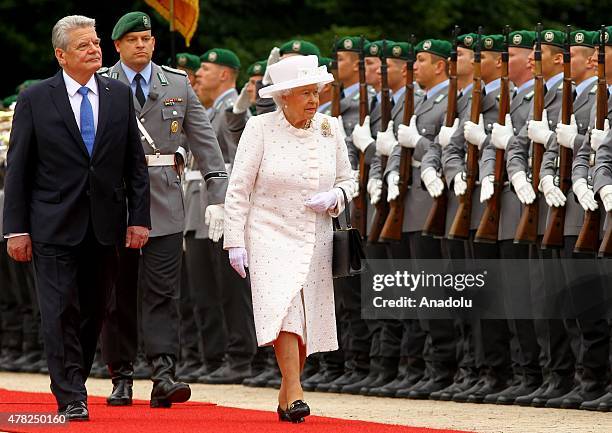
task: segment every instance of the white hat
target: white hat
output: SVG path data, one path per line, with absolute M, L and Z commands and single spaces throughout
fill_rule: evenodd
M 259 90 L 259 96 L 263 98 L 270 98 L 276 93 L 280 91 L 313 84 L 325 84 L 334 81 L 333 75 L 327 72 L 327 68 L 324 66 L 318 67 L 318 57 L 314 55 L 302 56 L 301 55 L 288 57 L 268 67 L 269 74 L 272 80 L 273 84 Z

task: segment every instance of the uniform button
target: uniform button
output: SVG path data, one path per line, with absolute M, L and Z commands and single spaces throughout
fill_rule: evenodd
M 177 111 L 174 110 L 172 113 L 173 115 L 177 115 L 178 114 Z
M 426 131 L 426 130 L 424 127 L 422 130 L 422 133 L 425 133 Z
M 143 135 L 141 138 L 142 143 L 143 142 L 145 141 L 145 137 Z
M 144 123 L 146 119 L 144 117 L 140 119 L 141 123 Z

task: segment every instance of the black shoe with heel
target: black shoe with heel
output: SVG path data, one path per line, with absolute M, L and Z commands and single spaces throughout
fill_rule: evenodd
M 306 416 L 310 416 L 310 409 L 308 405 L 304 401 L 300 400 L 297 400 L 290 404 L 286 412 L 285 412 L 291 421 L 295 423 L 302 422 Z
M 284 422 L 300 423 L 304 422 L 304 417 L 300 418 L 295 421 L 291 419 L 288 413 L 279 406 L 277 408 L 277 412 L 279 419 L 279 421 Z

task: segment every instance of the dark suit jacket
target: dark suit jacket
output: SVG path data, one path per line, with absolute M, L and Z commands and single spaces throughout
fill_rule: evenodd
M 136 123 L 131 89 L 119 81 L 96 76 L 99 92 L 99 109 L 97 130 L 92 158 L 87 151 L 70 105 L 61 70 L 53 77 L 43 81 L 22 92 L 17 100 L 9 146 L 7 172 L 5 182 L 4 233 L 30 233 L 33 241 L 65 246 L 77 246 L 84 238 L 90 225 L 97 239 L 103 246 L 124 242 L 127 221 L 128 225 L 150 226 L 150 204 L 148 172 Z

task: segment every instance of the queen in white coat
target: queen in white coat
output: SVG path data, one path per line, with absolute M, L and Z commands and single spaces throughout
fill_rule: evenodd
M 329 351 L 338 349 L 332 278 L 332 216 L 337 216 L 345 206 L 342 190 L 351 198 L 354 186 L 344 138 L 337 119 L 317 112 L 319 88 L 334 79 L 324 67 L 319 68 L 317 56 L 293 56 L 270 66 L 269 71 L 273 84 L 260 90 L 260 97 L 274 97 L 278 108 L 275 112 L 252 117 L 248 122 L 239 143 L 225 201 L 224 248 L 229 250 L 231 266 L 244 277 L 248 266 L 251 285 L 256 332 L 259 345 L 273 345 L 282 376 L 278 411 L 280 420 L 299 422 L 309 413 L 308 405 L 302 401 L 303 393 L 300 382 L 300 375 L 306 356 L 314 352 Z

